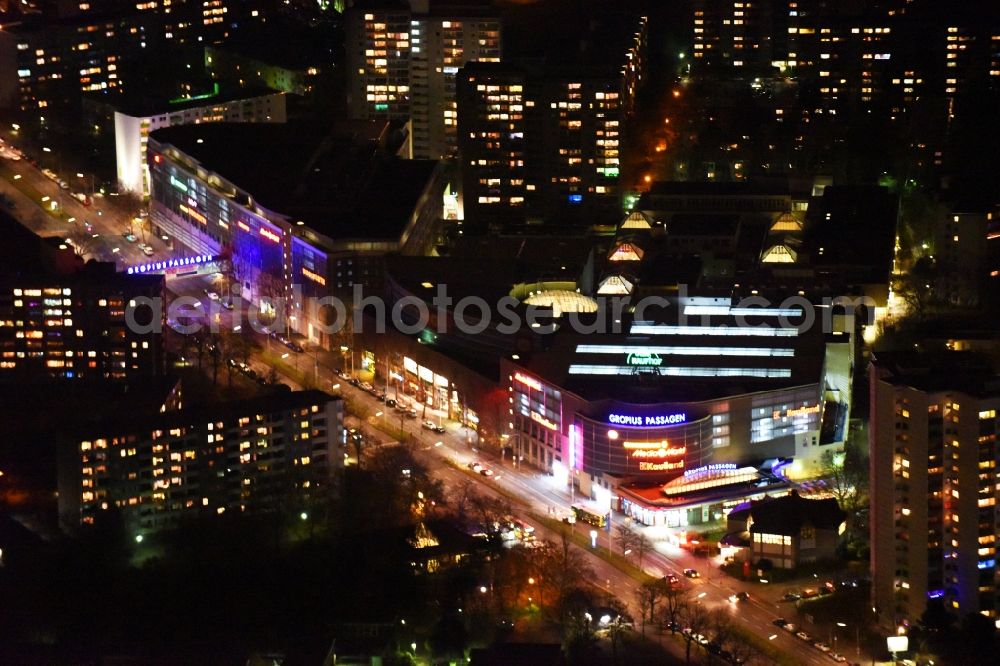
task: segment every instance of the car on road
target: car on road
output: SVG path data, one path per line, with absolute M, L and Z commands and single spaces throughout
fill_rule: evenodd
M 834 661 L 838 663 L 843 663 L 847 661 L 846 657 L 840 654 L 835 652 L 831 652 L 828 656 Z
M 793 592 L 788 592 L 784 594 L 783 599 L 785 601 L 797 601 L 802 598 L 800 594 Z
M 783 628 L 790 633 L 795 634 L 797 629 L 796 625 L 793 623 L 787 623 Z
M 734 594 L 729 597 L 729 601 L 732 603 L 747 601 L 749 598 L 749 594 L 741 591 Z
M 277 332 L 276 330 L 270 334 L 271 338 L 277 341 L 293 351 L 297 353 L 303 353 L 304 349 L 302 346 Z M 369 383 L 364 383 L 363 387 L 365 391 L 372 392 L 373 388 Z
M 664 580 L 668 585 L 675 586 L 680 584 L 680 578 L 676 574 L 670 573 L 664 576 Z
M 799 631 L 794 635 L 800 639 L 807 642 L 811 642 L 812 638 L 807 632 L 803 631 Z
M 494 472 L 491 469 L 487 468 L 481 468 L 479 471 L 480 474 L 487 477 L 491 477 L 494 476 Z
M 479 472 L 484 467 L 478 462 L 469 462 L 467 465 L 469 469 L 475 472 Z
M 122 237 L 128 242 L 133 243 L 137 241 L 137 237 L 130 231 L 127 231 L 122 234 Z
M 216 292 L 209 289 L 205 289 L 204 292 L 207 297 L 212 301 L 216 301 L 220 300 L 220 295 Z
M 396 407 L 397 403 L 395 399 L 389 398 L 385 400 L 385 402 L 386 406 L 390 408 Z
M 444 431 L 435 422 L 428 420 L 421 423 L 421 428 L 432 431 L 436 433 Z
M 692 568 L 688 568 L 683 570 L 683 574 L 687 577 L 692 579 L 701 577 L 698 571 Z
M 785 627 L 788 623 L 786 622 L 788 621 L 783 618 L 778 618 L 774 620 L 773 619 L 772 624 L 778 627 Z
M 412 419 L 417 418 L 417 410 L 413 408 L 409 408 L 404 415 L 408 418 Z
M 147 256 L 151 256 L 154 254 L 154 250 L 151 245 L 145 244 L 140 244 L 139 247 L 143 254 Z
M 814 642 L 814 647 L 825 653 L 831 652 L 831 647 L 826 643 L 821 641 Z

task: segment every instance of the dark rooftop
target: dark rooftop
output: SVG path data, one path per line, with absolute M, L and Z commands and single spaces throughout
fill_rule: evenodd
M 110 415 L 98 422 L 93 422 L 80 425 L 76 430 L 79 436 L 106 434 L 108 429 L 144 431 L 155 428 L 160 429 L 201 423 L 234 416 L 241 416 L 251 413 L 273 413 L 300 408 L 310 403 L 321 404 L 340 399 L 315 389 L 304 391 L 280 391 L 248 399 L 211 405 L 202 405 L 156 414 L 128 412 Z
M 105 91 L 89 94 L 87 98 L 96 102 L 109 105 L 123 114 L 135 117 L 147 117 L 241 100 L 248 100 L 257 97 L 283 93 L 264 87 L 252 87 L 228 89 L 221 89 L 217 83 L 202 92 L 185 97 L 171 96 L 159 94 L 146 88 L 119 88 L 112 91 Z
M 644 194 L 638 206 L 639 210 L 647 208 L 645 199 L 650 196 L 786 196 L 790 193 L 787 183 L 782 185 L 769 182 L 733 182 L 711 181 L 655 181 L 649 188 L 648 195 Z
M 884 351 L 874 353 L 872 361 L 879 371 L 882 380 L 897 386 L 908 386 L 925 392 L 960 391 L 978 396 L 1000 395 L 1000 376 L 983 355 L 971 352 L 946 351 L 938 352 L 898 351 Z
M 302 123 L 268 124 L 215 123 L 167 128 L 155 132 L 150 136 L 159 143 L 171 145 L 246 192 L 261 206 L 291 219 L 304 221 L 313 229 L 332 238 L 398 239 L 432 178 L 439 162 L 431 160 L 404 160 L 381 151 L 386 124 L 358 121 L 334 126 Z
M 892 265 L 897 217 L 896 198 L 886 188 L 874 186 L 830 186 L 825 188 L 823 196 L 811 201 L 804 228 L 802 251 L 809 255 L 811 264 L 818 266 L 845 266 L 862 267 L 867 270 L 872 282 L 886 282 Z
M 520 666 L 561 666 L 567 663 L 559 644 L 535 643 L 504 643 L 485 648 L 474 648 L 470 654 L 470 666 L 509 666 L 513 664 Z
M 667 236 L 718 236 L 735 238 L 740 226 L 740 215 L 680 213 L 672 216 L 667 226 Z
M 809 524 L 817 529 L 830 530 L 837 530 L 846 518 L 846 513 L 839 508 L 836 498 L 818 499 L 806 499 L 793 490 L 788 496 L 766 499 L 752 504 L 750 508 L 750 517 L 753 521 L 749 532 L 793 536 L 798 535 L 804 525 Z

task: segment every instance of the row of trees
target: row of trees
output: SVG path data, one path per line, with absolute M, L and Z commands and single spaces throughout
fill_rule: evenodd
M 642 634 L 646 634 L 647 627 L 651 626 L 660 634 L 680 635 L 685 644 L 685 658 L 687 663 L 691 662 L 693 647 L 701 635 L 708 638 L 712 649 L 707 651 L 710 664 L 714 656 L 727 655 L 730 662 L 751 665 L 768 663 L 768 657 L 746 638 L 736 627 L 733 613 L 727 608 L 708 610 L 698 599 L 693 597 L 690 588 L 681 584 L 672 584 L 665 579 L 652 579 L 643 583 L 637 592 L 637 604 L 640 610 Z

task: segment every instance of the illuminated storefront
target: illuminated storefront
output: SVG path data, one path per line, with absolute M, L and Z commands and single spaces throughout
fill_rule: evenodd
M 456 420 L 474 430 L 478 428 L 479 418 L 475 411 L 462 402 L 453 384 L 448 378 L 437 373 L 407 356 L 402 356 L 402 368 L 393 368 L 389 370 L 391 383 L 401 390 L 403 394 L 411 397 L 420 404 L 426 404 L 428 408 L 445 412 L 450 419 Z M 401 374 L 396 370 L 403 370 Z
M 717 464 L 756 465 L 769 458 L 795 458 L 811 451 L 818 443 L 823 404 L 818 384 L 790 386 L 773 371 L 750 374 L 756 382 L 775 380 L 775 389 L 750 392 L 736 392 L 737 380 L 723 380 L 726 385 L 713 398 L 688 402 L 627 402 L 607 397 L 607 381 L 622 384 L 621 395 L 629 395 L 630 385 L 649 385 L 648 375 L 675 367 L 671 357 L 704 354 L 719 359 L 717 368 L 705 367 L 696 377 L 713 377 L 739 370 L 727 356 L 755 353 L 759 359 L 783 355 L 785 351 L 750 350 L 742 345 L 722 354 L 715 346 L 703 348 L 691 345 L 576 345 L 576 354 L 616 356 L 607 360 L 618 365 L 568 364 L 563 386 L 594 388 L 598 398 L 587 400 L 585 392 L 554 385 L 542 374 L 510 361 L 505 368 L 511 406 L 510 427 L 523 461 L 576 486 L 584 496 L 600 486 L 615 488 L 628 483 L 662 484 L 694 470 Z M 622 379 L 579 382 L 572 376 L 582 371 L 602 376 L 606 367 L 616 372 L 619 366 L 642 369 Z M 680 524 L 689 519 L 678 507 L 678 513 L 655 520 Z M 652 514 L 643 514 L 636 519 L 653 521 Z
M 617 476 L 653 475 L 665 477 L 678 475 L 688 468 L 698 466 L 711 457 L 705 448 L 711 449 L 711 415 L 685 411 L 660 411 L 640 413 L 636 408 L 613 407 L 603 418 L 592 418 L 578 413 L 576 419 L 584 444 L 583 468 Z
M 642 524 L 672 527 L 682 527 L 721 520 L 731 510 L 745 501 L 789 494 L 790 486 L 782 476 L 761 471 L 752 466 L 741 466 L 734 463 L 714 463 L 687 470 L 683 474 L 664 484 L 650 485 L 626 485 L 616 489 L 620 499 L 620 511 Z

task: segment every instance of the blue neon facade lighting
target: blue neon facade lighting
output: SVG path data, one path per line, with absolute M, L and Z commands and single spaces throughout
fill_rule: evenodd
M 125 270 L 128 275 L 138 274 L 153 273 L 172 269 L 198 265 L 214 261 L 217 257 L 210 255 L 198 255 L 196 256 L 171 259 L 129 267 Z

